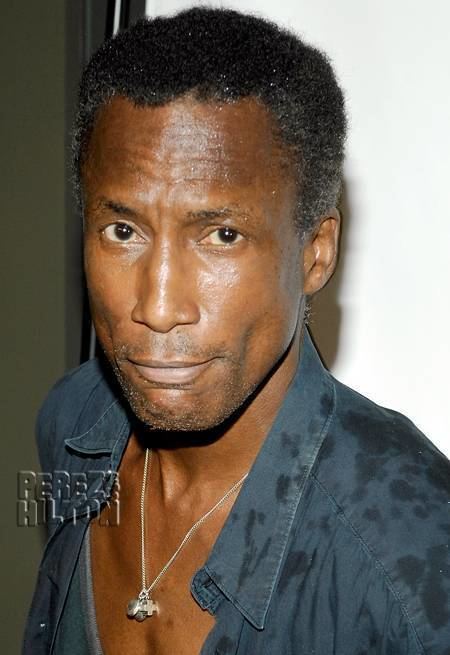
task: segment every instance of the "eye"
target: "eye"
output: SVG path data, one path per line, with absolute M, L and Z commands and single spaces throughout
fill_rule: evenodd
M 241 234 L 235 230 L 228 227 L 222 227 L 224 228 L 219 228 L 210 233 L 203 241 L 211 245 L 217 246 L 232 245 L 239 241 L 243 238 Z
M 124 243 L 129 242 L 136 239 L 137 235 L 135 231 L 131 226 L 126 223 L 122 223 L 118 222 L 120 223 L 115 223 L 108 226 L 103 230 L 103 232 L 107 239 L 114 242 L 119 242 Z

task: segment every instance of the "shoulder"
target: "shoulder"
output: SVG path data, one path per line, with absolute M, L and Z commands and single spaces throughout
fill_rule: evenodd
M 380 494 L 389 501 L 385 509 L 396 507 L 395 516 L 411 507 L 416 517 L 425 519 L 425 512 L 419 510 L 419 505 L 426 505 L 431 512 L 435 501 L 450 500 L 450 462 L 408 418 L 393 410 L 384 408 L 336 381 L 336 410 L 320 455 L 319 476 L 324 476 L 338 498 L 348 506 L 353 511 L 366 510 L 371 501 L 380 500 Z
M 51 470 L 54 452 L 58 447 L 58 442 L 71 437 L 77 432 L 87 430 L 107 409 L 112 403 L 116 402 L 118 392 L 105 365 L 99 359 L 93 359 L 70 371 L 56 382 L 47 395 L 38 413 L 36 424 L 36 435 L 41 464 L 44 470 Z
M 450 639 L 450 462 L 417 428 L 409 419 L 397 412 L 381 407 L 336 381 L 336 411 L 315 468 L 314 478 L 362 545 L 375 566 L 385 578 L 386 582 L 417 630 L 423 644 L 447 643 Z

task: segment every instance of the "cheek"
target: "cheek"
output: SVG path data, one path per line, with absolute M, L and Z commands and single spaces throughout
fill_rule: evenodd
M 103 257 L 99 249 L 87 245 L 85 249 L 85 271 L 92 317 L 98 334 L 111 333 L 119 327 L 126 318 L 130 316 L 132 310 L 135 284 L 134 280 L 133 267 L 124 264 L 119 258 Z
M 249 346 L 255 353 L 254 358 L 260 360 L 262 366 L 269 365 L 283 355 L 293 338 L 298 322 L 302 298 L 301 289 L 301 275 L 298 263 L 298 249 L 279 253 L 270 264 L 263 267 L 260 277 L 258 287 L 256 281 L 254 286 L 258 312 L 249 342 Z
M 233 340 L 241 340 L 240 351 L 251 348 L 272 350 L 272 343 L 276 351 L 287 347 L 296 325 L 301 297 L 301 280 L 299 275 L 298 252 L 287 253 L 287 258 L 280 257 L 278 253 L 273 253 L 269 256 L 255 257 L 244 266 L 227 262 L 217 265 L 202 277 L 200 287 L 200 295 L 204 303 L 205 315 L 211 327 L 229 343 Z

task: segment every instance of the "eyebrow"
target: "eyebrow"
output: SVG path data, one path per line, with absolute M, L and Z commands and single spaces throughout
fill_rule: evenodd
M 203 209 L 188 212 L 187 217 L 194 220 L 211 221 L 221 218 L 236 217 L 244 218 L 246 221 L 249 217 L 249 214 L 245 211 L 236 207 L 219 207 L 221 208 Z
M 120 216 L 123 216 L 133 218 L 137 216 L 137 213 L 132 209 L 118 202 L 102 197 L 99 201 L 98 205 L 100 209 L 104 209 L 109 210 Z
M 250 214 L 239 207 L 231 206 L 194 210 L 187 212 L 186 217 L 190 220 L 194 221 L 211 222 L 215 220 L 233 217 L 248 220 Z M 137 218 L 138 212 L 127 206 L 119 202 L 103 197 L 99 199 L 98 208 L 100 211 L 105 210 L 114 212 L 117 216 L 132 218 Z

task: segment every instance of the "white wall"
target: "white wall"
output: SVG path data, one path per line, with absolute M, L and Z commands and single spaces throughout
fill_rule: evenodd
M 395 408 L 408 415 L 448 456 L 450 452 L 450 432 L 448 425 L 450 350 L 449 265 L 450 233 L 449 191 L 450 181 L 450 53 L 449 43 L 450 3 L 444 0 L 427 3 L 417 0 L 341 0 L 291 0 L 286 2 L 240 0 L 208 3 L 214 6 L 228 6 L 265 15 L 303 35 L 306 40 L 328 52 L 347 95 L 350 122 L 344 207 L 346 223 L 343 241 L 343 254 L 337 277 L 318 300 L 312 327 L 335 376 L 382 405 Z M 172 0 L 147 0 L 147 14 L 170 13 L 197 3 Z

